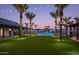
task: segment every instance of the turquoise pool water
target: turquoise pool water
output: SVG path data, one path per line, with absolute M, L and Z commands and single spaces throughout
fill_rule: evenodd
M 39 36 L 53 36 L 55 34 L 52 32 L 40 32 L 36 34 Z

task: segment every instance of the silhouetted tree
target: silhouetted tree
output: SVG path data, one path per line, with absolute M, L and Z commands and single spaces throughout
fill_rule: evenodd
M 69 22 L 70 28 L 70 37 L 74 36 L 73 35 L 72 30 L 73 21 L 71 21 Z
M 67 27 L 69 23 L 69 19 L 70 21 L 71 17 L 63 17 L 64 22 L 65 20 L 65 25 L 66 37 L 69 35 L 67 35 L 68 31 L 67 32 L 68 28 L 69 27 Z
M 27 12 L 25 15 L 28 20 L 29 18 L 30 24 L 30 37 L 32 33 L 32 20 L 35 16 L 36 15 L 32 13 L 34 12 Z
M 55 19 L 55 35 L 57 35 L 57 19 L 58 17 L 57 10 L 54 12 L 55 11 L 51 12 L 50 11 L 50 15 Z
M 76 36 L 77 40 L 79 39 L 78 35 L 79 37 L 79 33 L 78 29 L 79 30 L 78 26 L 79 22 L 79 17 L 76 17 L 74 18 L 76 22 L 77 31 L 76 32 L 77 38 Z
M 55 4 L 55 8 L 56 7 L 58 11 L 58 15 L 60 19 L 60 41 L 62 41 L 62 23 L 63 11 L 68 5 L 69 4 Z
M 20 37 L 22 34 L 22 25 L 23 13 L 28 9 L 28 5 L 26 4 L 13 4 L 13 5 L 19 13 L 20 15 Z

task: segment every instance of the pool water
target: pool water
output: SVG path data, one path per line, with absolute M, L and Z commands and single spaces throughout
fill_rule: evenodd
M 40 32 L 36 34 L 39 36 L 53 36 L 55 34 L 52 32 Z

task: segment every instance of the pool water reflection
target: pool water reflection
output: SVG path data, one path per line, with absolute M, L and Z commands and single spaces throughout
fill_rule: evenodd
M 39 36 L 53 36 L 54 34 L 54 32 L 40 32 L 36 34 Z

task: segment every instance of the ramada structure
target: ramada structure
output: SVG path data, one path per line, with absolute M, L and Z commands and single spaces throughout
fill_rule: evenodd
M 19 24 L 16 22 L 15 22 L 1 18 L 0 19 L 0 39 L 13 36 L 19 34 Z

